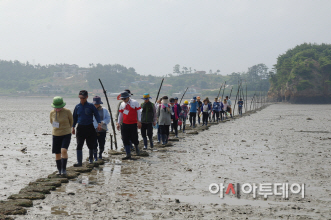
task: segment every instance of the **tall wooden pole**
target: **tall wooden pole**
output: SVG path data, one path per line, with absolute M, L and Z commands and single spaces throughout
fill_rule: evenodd
M 110 114 L 111 120 L 111 124 L 113 131 L 114 140 L 115 144 L 115 148 L 117 151 L 117 145 L 116 132 L 114 123 L 111 109 L 109 103 L 106 90 L 105 90 L 103 85 L 100 79 L 99 80 L 99 81 L 102 87 L 107 103 L 109 112 Z M 111 137 L 111 141 L 112 141 L 112 137 Z M 112 150 L 112 146 L 111 144 L 111 148 Z M 111 133 L 110 135 L 111 136 Z
M 248 109 L 247 104 L 247 82 L 245 79 L 246 89 L 246 95 L 245 104 L 246 108 L 245 109 L 245 113 L 246 113 Z
M 229 98 L 230 100 L 231 97 L 233 86 L 232 86 Z
M 225 81 L 223 90 L 222 95 L 222 101 L 221 99 L 222 103 L 224 99 L 224 94 L 226 83 L 226 81 Z
M 220 88 L 219 92 L 217 96 L 217 100 L 219 97 L 220 93 L 223 86 L 223 83 Z
M 156 99 L 155 100 L 155 104 L 157 101 L 159 96 L 160 90 L 161 90 L 164 79 L 165 78 L 163 78 L 160 85 L 157 95 Z
M 179 104 L 181 104 L 181 102 L 186 93 L 187 89 L 188 91 L 188 86 L 187 88 L 183 94 L 183 96 L 182 96 L 180 101 Z
M 233 111 L 233 117 L 235 114 L 234 113 L 235 111 L 235 107 L 237 102 L 237 98 L 240 94 L 239 93 L 241 85 L 241 81 L 239 85 L 239 80 L 238 82 L 238 88 L 235 101 Z

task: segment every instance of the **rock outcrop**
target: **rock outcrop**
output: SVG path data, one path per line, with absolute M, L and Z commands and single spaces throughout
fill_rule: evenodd
M 322 104 L 331 103 L 331 51 L 331 45 L 319 45 L 303 44 L 288 51 L 279 57 L 276 65 L 277 73 L 271 76 L 270 82 L 271 84 L 268 94 L 268 100 L 272 102 L 282 102 L 282 101 L 299 104 Z

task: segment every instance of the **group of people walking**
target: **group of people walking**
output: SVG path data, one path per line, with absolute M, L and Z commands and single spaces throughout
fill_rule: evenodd
M 67 104 L 63 100 L 63 98 L 59 96 L 54 97 L 51 105 L 54 109 L 50 113 L 50 122 L 53 126 L 52 137 L 52 153 L 54 153 L 56 158 L 56 165 L 60 175 L 66 175 L 66 169 L 68 157 L 67 151 L 69 147 L 71 139 L 71 134 L 76 135 L 77 145 L 76 151 L 77 157 L 77 163 L 73 166 L 78 167 L 82 166 L 83 157 L 83 153 L 82 149 L 85 141 L 87 146 L 89 149 L 89 163 L 102 159 L 106 138 L 107 125 L 111 119 L 108 110 L 101 106 L 102 102 L 100 96 L 95 96 L 92 103 L 87 102 L 88 96 L 88 92 L 85 90 L 80 90 L 79 95 L 80 103 L 76 105 L 73 114 L 72 114 L 70 110 L 63 107 Z M 98 146 L 99 148 L 99 154 L 98 151 Z
M 185 133 L 186 122 L 189 118 L 189 126 L 195 128 L 196 126 L 196 117 L 199 125 L 202 117 L 202 126 L 207 126 L 208 121 L 218 122 L 227 118 L 228 113 L 232 118 L 232 103 L 228 96 L 222 101 L 216 98 L 213 103 L 206 97 L 202 102 L 199 96 L 191 99 L 189 103 L 186 99 L 181 106 L 177 97 L 168 99 L 168 96 L 164 96 L 155 103 L 150 102 L 151 97 L 147 92 L 142 96 L 143 102 L 141 103 L 131 98 L 133 94 L 128 90 L 124 90 L 119 97 L 120 101 L 117 108 L 116 120 L 116 128 L 121 132 L 121 136 L 126 154 L 123 160 L 131 159 L 131 152 L 135 150 L 137 155 L 140 155 L 138 131 L 140 128 L 145 150 L 150 143 L 150 148 L 154 148 L 153 139 L 153 129 L 157 129 L 157 142 L 166 145 L 169 139 L 169 133 L 173 132 L 178 139 L 178 127 Z M 77 163 L 73 166 L 78 167 L 82 166 L 83 157 L 83 153 L 82 149 L 85 141 L 89 151 L 89 163 L 92 163 L 102 158 L 106 139 L 107 126 L 111 120 L 110 115 L 107 109 L 102 107 L 103 102 L 99 96 L 95 96 L 92 103 L 87 102 L 88 94 L 87 90 L 80 90 L 79 95 L 80 103 L 76 105 L 73 113 L 68 109 L 63 107 L 66 105 L 61 96 L 54 97 L 52 105 L 53 109 L 50 114 L 50 122 L 53 127 L 53 138 L 52 151 L 55 155 L 56 163 L 59 174 L 66 175 L 66 168 L 68 157 L 67 151 L 70 144 L 72 134 L 76 136 L 77 146 L 76 150 L 77 158 Z M 241 98 L 238 102 L 239 110 L 239 114 L 242 114 L 243 102 Z
M 189 114 L 190 126 L 196 127 L 196 118 L 198 115 L 198 124 L 200 124 L 201 122 L 201 117 L 202 119 L 202 124 L 203 126 L 207 126 L 208 125 L 208 121 L 211 122 L 211 121 L 216 122 L 222 121 L 228 117 L 229 114 L 232 119 L 232 102 L 227 95 L 223 102 L 221 99 L 217 98 L 214 99 L 214 102 L 211 102 L 207 96 L 202 102 L 200 96 L 192 98 L 189 104 Z M 243 103 L 242 99 L 240 99 L 242 104 L 239 107 L 240 110 L 242 110 Z

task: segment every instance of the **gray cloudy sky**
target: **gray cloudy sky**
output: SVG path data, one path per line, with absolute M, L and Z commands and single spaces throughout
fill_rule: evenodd
M 197 0 L 163 1 L 159 0 L 105 1 L 98 0 L 82 1 L 69 0 L 55 1 L 26 0 L 18 1 L 0 0 L 0 59 L 26 61 L 44 64 L 65 63 L 76 64 L 87 67 L 89 63 L 113 64 L 117 63 L 130 67 L 134 67 L 139 74 L 163 75 L 172 72 L 173 65 L 177 64 L 199 70 L 214 71 L 220 69 L 222 74 L 245 71 L 251 66 L 260 63 L 265 63 L 270 69 L 276 62 L 276 58 L 288 49 L 305 42 L 331 43 L 331 0 L 243 0 L 239 1 L 229 0 Z

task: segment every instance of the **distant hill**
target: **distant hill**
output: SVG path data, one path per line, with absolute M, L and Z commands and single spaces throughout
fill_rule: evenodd
M 269 101 L 288 101 L 292 103 L 331 103 L 331 44 L 320 44 L 322 45 L 304 43 L 295 47 L 295 48 L 289 50 L 284 54 L 280 55 L 277 60 L 277 64 L 275 65 L 276 73 L 271 75 L 270 80 L 271 85 L 268 94 Z
M 162 76 L 142 75 L 138 74 L 132 66 L 128 68 L 119 64 L 108 64 L 104 65 L 100 64 L 90 64 L 88 68 L 84 68 L 74 64 L 36 65 L 32 65 L 28 62 L 24 63 L 17 61 L 8 61 L 0 60 L 0 94 L 5 95 L 11 94 L 28 95 L 76 95 L 79 90 L 84 89 L 88 90 L 91 95 L 102 95 L 100 83 L 97 79 L 101 79 L 108 93 L 117 93 L 129 88 L 135 95 L 139 96 L 147 92 L 155 98 L 161 82 L 162 78 L 165 78 L 160 95 L 180 96 L 188 86 L 190 96 L 199 95 L 212 98 L 217 96 L 221 85 L 226 81 L 227 86 L 223 95 L 230 95 L 232 89 L 232 97 L 236 95 L 238 81 L 242 79 L 245 90 L 247 84 L 247 90 L 249 95 L 253 95 L 254 91 L 268 91 L 269 87 L 269 75 L 268 68 L 263 64 L 255 65 L 249 68 L 247 72 L 237 73 L 232 73 L 228 75 L 221 75 L 219 69 L 214 73 L 211 69 L 208 74 L 204 71 L 185 71 L 180 71 Z M 179 69 L 180 65 L 175 65 Z

